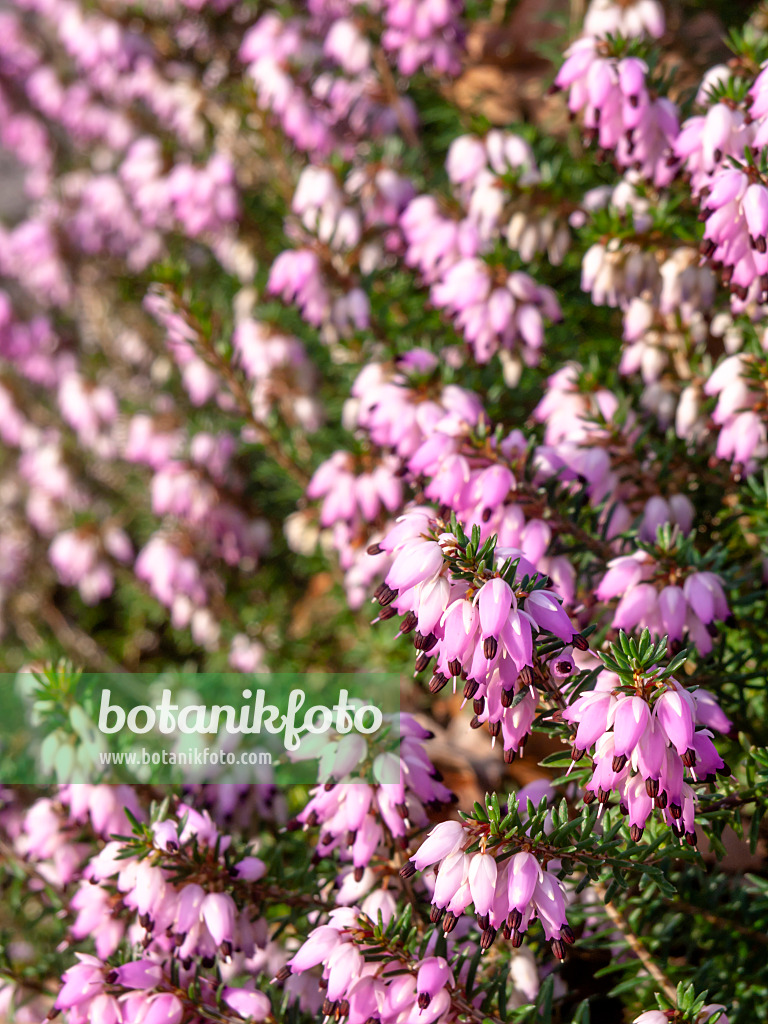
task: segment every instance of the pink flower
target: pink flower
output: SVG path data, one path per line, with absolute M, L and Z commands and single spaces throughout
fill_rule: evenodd
M 497 867 L 495 859 L 490 854 L 476 853 L 470 859 L 468 874 L 468 879 L 471 896 L 477 914 L 482 917 L 486 915 L 493 905 L 497 878 Z
M 235 923 L 237 911 L 234 901 L 230 895 L 223 893 L 208 893 L 201 902 L 200 913 L 216 945 L 221 947 L 227 956 L 231 954 L 232 946 L 235 935 Z
M 271 1012 L 271 1006 L 268 997 L 263 993 L 247 988 L 234 988 L 226 986 L 222 991 L 222 999 L 227 1006 L 245 1019 L 252 1019 L 258 1022 L 264 1020 Z
M 508 878 L 508 893 L 509 907 L 521 913 L 525 911 L 533 896 L 536 886 L 542 877 L 542 871 L 535 857 L 530 853 L 521 852 L 514 855 L 510 860 Z

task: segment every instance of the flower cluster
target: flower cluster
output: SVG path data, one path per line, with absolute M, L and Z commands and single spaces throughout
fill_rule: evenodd
M 676 173 L 677 160 L 671 155 L 671 148 L 679 132 L 678 116 L 674 104 L 666 98 L 654 96 L 647 81 L 648 67 L 644 61 L 634 56 L 620 57 L 613 55 L 610 42 L 588 35 L 577 40 L 566 52 L 566 60 L 555 78 L 555 87 L 569 90 L 569 109 L 574 114 L 582 110 L 587 131 L 601 149 L 611 152 L 620 168 L 633 171 L 659 188 L 669 185 Z
M 434 884 L 432 920 L 440 923 L 446 934 L 451 932 L 468 906 L 473 904 L 478 925 L 482 929 L 481 948 L 488 949 L 499 931 L 516 947 L 520 945 L 532 919 L 539 920 L 556 956 L 563 960 L 566 945 L 572 944 L 575 936 L 566 919 L 567 900 L 564 886 L 555 873 L 542 866 L 534 853 L 523 846 L 509 857 L 504 844 L 490 850 L 482 839 L 479 850 L 471 852 L 477 838 L 463 822 L 446 821 L 434 827 L 402 873 L 406 875 L 438 865 Z
M 369 948 L 373 952 L 376 948 L 372 934 L 367 944 L 358 937 L 364 928 L 365 909 L 352 907 L 332 911 L 329 923 L 316 928 L 286 966 L 286 972 L 299 975 L 316 966 L 323 964 L 323 978 L 326 983 L 323 1013 L 328 1017 L 337 1015 L 357 1024 L 374 1016 L 385 1024 L 392 1024 L 404 1014 L 429 1024 L 448 1024 L 457 1017 L 450 996 L 456 985 L 453 971 L 444 957 L 428 957 L 417 964 L 408 964 L 405 973 L 403 960 L 393 957 L 382 969 L 380 962 L 373 960 L 366 962 L 365 955 Z
M 680 562 L 686 554 L 686 544 L 673 542 L 658 548 L 655 555 L 645 548 L 628 555 L 622 555 L 608 563 L 608 570 L 595 590 L 595 597 L 604 601 L 620 597 L 612 621 L 613 628 L 628 630 L 648 628 L 657 638 L 666 635 L 674 646 L 680 644 L 686 634 L 703 656 L 712 649 L 712 638 L 717 635 L 716 621 L 728 621 L 731 615 L 719 575 L 709 570 L 697 571 L 693 566 L 681 567 Z
M 278 970 L 284 960 L 269 947 L 266 928 L 241 901 L 247 891 L 252 902 L 256 885 L 266 872 L 265 863 L 249 853 L 234 855 L 231 837 L 221 832 L 208 814 L 179 802 L 171 816 L 148 823 L 133 790 L 128 787 L 73 785 L 59 788 L 60 810 L 49 800 L 38 800 L 16 824 L 6 811 L 2 826 L 14 836 L 15 846 L 53 886 L 80 879 L 69 906 L 73 915 L 69 931 L 74 941 L 92 937 L 97 955 L 77 953 L 77 963 L 64 972 L 54 1009 L 67 1011 L 69 1021 L 111 1020 L 116 1024 L 138 1019 L 162 1022 L 199 1018 L 195 1006 L 222 1007 L 244 1019 L 262 1020 L 271 1014 L 269 999 L 250 982 L 242 986 L 235 982 L 245 967 L 256 973 Z M 75 841 L 78 829 L 87 824 L 101 838 L 132 830 L 126 812 L 130 813 L 141 838 L 103 841 L 97 853 L 81 864 L 89 845 Z M 107 965 L 125 939 L 142 952 L 114 966 Z M 205 974 L 217 965 L 227 983 L 222 991 L 214 974 Z M 199 987 L 193 1003 L 187 993 L 193 977 Z
M 26 667 L 14 684 L 30 722 L 0 748 L 0 780 L 16 760 L 57 777 L 94 769 L 93 703 L 79 703 L 78 672 L 205 673 L 344 671 L 387 665 L 386 638 L 366 628 L 360 606 L 373 593 L 375 622 L 413 640 L 416 682 L 403 680 L 403 712 L 384 714 L 381 735 L 318 732 L 307 745 L 320 770 L 300 785 L 278 785 L 302 754 L 282 758 L 266 785 L 192 783 L 162 791 L 128 760 L 114 764 L 119 784 L 0 788 L 3 912 L 0 1014 L 26 1024 L 62 1012 L 68 1024 L 235 1024 L 320 1015 L 333 1024 L 439 1024 L 566 1014 L 583 1021 L 606 987 L 598 970 L 583 1001 L 571 972 L 540 959 L 539 930 L 559 961 L 582 933 L 609 965 L 626 1020 L 648 1005 L 653 983 L 667 993 L 636 1024 L 704 1024 L 727 1000 L 732 1019 L 763 1012 L 767 977 L 747 946 L 766 926 L 759 868 L 749 891 L 695 858 L 698 829 L 717 855 L 722 829 L 748 816 L 757 858 L 768 755 L 762 745 L 766 518 L 768 238 L 768 80 L 763 11 L 729 41 L 735 55 L 691 88 L 695 61 L 670 78 L 691 20 L 687 3 L 665 17 L 658 0 L 591 0 L 545 98 L 538 44 L 557 33 L 545 20 L 527 35 L 528 4 L 482 12 L 460 0 L 312 0 L 254 7 L 239 0 L 18 0 L 0 12 L 0 146 L 10 185 L 0 198 L 0 619 L 3 664 Z M 740 921 L 727 965 L 712 929 Z M 558 797 L 540 772 L 569 759 Z M 533 783 L 500 804 L 496 790 L 511 776 Z M 682 936 L 669 879 L 692 909 Z M 684 987 L 692 970 L 713 981 L 709 996 Z M 26 733 L 41 724 L 52 729 L 38 752 Z M 470 702 L 472 734 L 457 715 Z
M 376 855 L 393 844 L 405 849 L 409 829 L 425 827 L 428 823 L 427 808 L 436 809 L 456 799 L 442 782 L 440 774 L 430 761 L 422 742 L 433 735 L 408 714 L 402 713 L 391 720 L 392 727 L 399 736 L 399 751 L 368 752 L 366 741 L 358 734 L 325 742 L 320 762 L 321 784 L 311 791 L 309 800 L 294 822 L 294 827 L 321 828 L 320 838 L 315 850 L 315 859 L 328 857 L 337 849 L 343 860 L 351 860 L 357 893 L 368 891 L 375 878 L 370 866 Z M 367 781 L 362 771 L 369 758 L 372 781 Z
M 687 688 L 666 671 L 655 666 L 648 669 L 639 667 L 638 648 L 622 634 L 626 650 L 634 659 L 631 685 L 627 676 L 604 670 L 599 675 L 594 689 L 582 694 L 563 711 L 562 718 L 577 727 L 573 742 L 574 763 L 594 747 L 591 776 L 585 788 L 585 803 L 598 799 L 602 808 L 614 791 L 619 795 L 622 813 L 627 814 L 633 841 L 638 842 L 655 807 L 676 834 L 692 845 L 696 844 L 695 815 L 696 797 L 691 785 L 713 780 L 718 775 L 730 775 L 730 770 L 713 745 L 713 731 L 728 732 L 731 725 L 712 693 L 700 688 Z M 624 659 L 619 663 L 604 655 L 608 667 L 628 667 Z M 647 631 L 639 649 L 648 652 L 649 639 Z
M 465 679 L 464 697 L 473 700 L 476 725 L 486 725 L 494 741 L 501 735 L 506 761 L 521 753 L 535 716 L 538 702 L 536 684 L 546 686 L 547 675 L 542 667 L 534 641 L 541 633 L 553 634 L 566 649 L 561 662 L 569 666 L 567 645 L 577 641 L 586 647 L 554 593 L 525 572 L 523 556 L 503 559 L 490 540 L 479 550 L 479 529 L 469 542 L 461 527 L 450 528 L 424 507 L 407 511 L 378 546 L 393 555 L 392 564 L 375 597 L 382 609 L 391 609 L 404 616 L 399 633 L 413 633 L 417 673 L 435 659 L 430 691 L 437 694 L 450 680 Z
M 474 230 L 478 236 L 477 252 L 491 251 L 495 243 L 502 240 L 526 262 L 530 262 L 539 252 L 545 252 L 553 265 L 561 264 L 570 244 L 570 230 L 564 216 L 559 214 L 556 200 L 549 183 L 544 182 L 530 144 L 519 134 L 493 129 L 483 138 L 470 135 L 460 136 L 451 143 L 446 159 L 446 169 L 457 199 L 466 213 L 462 235 L 464 246 L 471 244 Z
M 764 400 L 763 361 L 748 354 L 733 354 L 721 362 L 704 386 L 705 394 L 717 397 L 717 404 L 711 418 L 720 428 L 716 452 L 718 457 L 731 460 L 736 466 L 749 473 L 768 452 L 768 435 L 766 422 L 762 410 Z
M 316 10 L 312 20 L 298 17 L 285 19 L 275 12 L 266 13 L 247 31 L 238 54 L 254 84 L 261 107 L 277 119 L 286 135 L 301 149 L 320 159 L 336 149 L 349 158 L 354 155 L 356 141 L 362 137 L 376 137 L 396 132 L 401 122 L 413 129 L 417 117 L 409 100 L 398 98 L 395 108 L 379 99 L 381 87 L 374 65 L 371 44 L 350 18 L 336 16 L 327 10 Z M 402 28 L 407 31 L 412 23 L 407 4 L 399 4 L 403 15 Z M 406 45 L 406 40 L 398 38 L 394 24 L 389 38 L 392 45 Z M 431 35 L 431 20 L 428 14 L 423 23 L 425 44 Z M 387 4 L 394 14 L 398 4 Z M 318 46 L 317 37 L 325 40 Z M 431 4 L 419 4 L 427 9 Z
M 492 264 L 482 257 L 499 231 L 505 201 L 498 176 L 521 169 L 522 180 L 535 181 L 535 166 L 529 147 L 515 135 L 491 132 L 484 143 L 468 137 L 458 140 L 463 146 L 448 153 L 448 169 L 467 205 L 467 215 L 459 221 L 444 215 L 432 195 L 417 196 L 406 208 L 400 220 L 407 245 L 406 262 L 417 269 L 430 287 L 431 302 L 451 315 L 457 328 L 472 348 L 478 362 L 487 362 L 497 351 L 521 349 L 522 358 L 530 365 L 536 365 L 544 339 L 544 318 L 556 321 L 562 317 L 555 293 L 520 270 L 509 272 L 503 264 Z M 513 242 L 519 245 L 518 220 L 512 232 Z

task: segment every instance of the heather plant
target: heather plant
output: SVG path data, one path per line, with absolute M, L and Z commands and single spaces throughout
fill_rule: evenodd
M 768 701 L 768 47 L 768 9 L 689 1 L 599 0 L 537 12 L 526 0 L 286 0 L 9 0 L 0 18 L 0 628 L 0 1020 L 28 1024 L 59 1016 L 70 1024 L 176 1024 L 258 1022 L 361 1024 L 745 1024 L 768 1019 Z M 146 689 L 225 677 L 273 694 L 290 677 L 396 678 L 401 707 L 383 715 L 380 736 L 358 725 L 357 711 L 382 703 L 374 685 L 311 741 L 286 755 L 293 776 L 263 762 L 247 778 L 190 772 L 168 783 L 123 761 L 108 771 L 98 708 L 81 694 L 92 672 Z

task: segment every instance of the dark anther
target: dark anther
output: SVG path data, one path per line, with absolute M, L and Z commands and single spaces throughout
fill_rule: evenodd
M 699 250 L 700 254 L 705 257 L 711 257 L 715 251 L 717 247 L 713 240 L 705 239 L 700 243 Z
M 412 612 L 408 612 L 402 621 L 400 626 L 399 633 L 402 635 L 408 634 L 414 630 L 417 624 L 418 620 L 417 616 Z
M 437 642 L 436 637 L 432 632 L 425 636 L 418 632 L 416 632 L 414 639 L 414 648 L 423 652 L 428 652 L 434 647 Z
M 414 667 L 416 674 L 421 672 L 428 666 L 431 656 L 422 651 L 420 652 L 415 661 Z
M 519 674 L 518 678 L 521 684 L 526 687 L 530 687 L 533 684 L 534 678 L 532 667 L 527 665 L 522 668 Z
M 454 914 L 449 912 L 445 916 L 443 920 L 443 930 L 446 935 L 450 933 L 456 926 L 458 919 Z
M 432 694 L 436 694 L 445 687 L 449 679 L 442 672 L 436 672 L 433 676 L 429 684 L 429 690 Z

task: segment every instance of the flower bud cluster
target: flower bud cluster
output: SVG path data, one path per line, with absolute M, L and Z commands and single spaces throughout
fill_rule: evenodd
M 759 303 L 768 299 L 768 186 L 754 167 L 730 168 L 726 165 L 709 177 L 702 209 L 707 216 L 701 251 L 722 273 L 736 299 L 744 304 L 748 298 Z M 723 105 L 717 105 L 710 110 L 716 110 Z
M 653 295 L 659 292 L 661 283 L 657 253 L 648 251 L 638 244 L 629 243 L 614 237 L 607 243 L 595 243 L 586 251 L 582 263 L 581 288 L 590 294 L 593 304 L 625 308 L 634 300 L 648 294 Z
M 711 1021 L 717 1021 L 717 1024 L 729 1024 L 729 1017 L 724 1013 L 725 1007 L 721 1004 L 706 1004 L 697 1012 L 693 1016 L 685 1015 L 675 1010 L 663 1011 L 658 1009 L 645 1011 L 634 1019 L 633 1024 L 707 1024 Z
M 257 990 L 255 979 L 262 973 L 269 977 L 282 967 L 288 954 L 270 942 L 265 921 L 256 915 L 262 898 L 259 886 L 267 866 L 245 847 L 234 848 L 232 837 L 221 832 L 209 815 L 187 804 L 176 803 L 171 814 L 149 822 L 133 787 L 78 784 L 58 786 L 56 798 L 39 798 L 26 810 L 13 798 L 0 809 L 0 824 L 15 853 L 31 866 L 32 889 L 46 904 L 52 891 L 59 890 L 70 908 L 58 915 L 68 921 L 68 943 L 92 940 L 97 955 L 76 952 L 77 962 L 66 970 L 48 1018 L 63 1010 L 69 1024 L 92 1024 L 97 1020 L 120 1024 L 141 1020 L 156 1024 L 207 1019 L 212 1012 L 225 1013 L 227 1018 L 260 1021 L 272 1016 L 268 997 Z M 0 1006 L 14 999 L 14 987 L 0 991 Z M 205 787 L 212 801 L 223 787 Z M 135 839 L 126 838 L 133 828 Z
M 694 195 L 700 199 L 705 227 L 701 250 L 731 290 L 733 307 L 738 313 L 749 303 L 763 302 L 768 294 L 768 266 L 766 254 L 768 231 L 768 188 L 765 177 L 751 156 L 759 155 L 768 140 L 768 106 L 765 101 L 765 71 L 759 74 L 741 103 L 728 94 L 739 80 L 728 67 L 718 66 L 710 71 L 697 96 L 697 102 L 706 112 L 687 119 L 675 144 L 675 152 L 682 161 Z
M 47 796 L 39 798 L 26 810 L 12 803 L 1 812 L 3 829 L 11 838 L 15 850 L 35 866 L 39 877 L 56 888 L 62 888 L 76 879 L 89 850 L 88 845 L 81 840 L 80 833 L 84 827 L 103 840 L 112 834 L 124 834 L 131 830 L 126 811 L 139 816 L 141 811 L 134 791 L 129 786 L 91 785 L 59 786 L 56 799 Z
M 293 213 L 300 218 L 300 226 L 290 219 L 286 225 L 287 234 L 298 241 L 309 239 L 316 249 L 329 264 L 329 272 L 340 280 L 348 276 L 350 260 L 358 260 L 362 273 L 367 274 L 392 262 L 392 254 L 401 252 L 403 246 L 399 223 L 400 215 L 415 194 L 411 182 L 392 168 L 385 166 L 371 167 L 359 163 L 352 168 L 342 185 L 331 168 L 312 166 L 305 168 L 300 175 L 291 205 Z
M 292 201 L 292 212 L 298 220 L 288 218 L 285 232 L 301 247 L 280 253 L 273 263 L 268 283 L 268 290 L 299 307 L 302 317 L 313 326 L 322 328 L 325 339 L 333 341 L 370 327 L 370 305 L 367 293 L 356 283 L 357 273 L 368 274 L 389 264 L 393 254 L 402 250 L 402 236 L 397 222 L 400 214 L 414 194 L 411 183 L 391 168 L 381 167 L 374 171 L 360 164 L 349 173 L 343 188 L 332 169 L 310 165 L 301 172 Z

